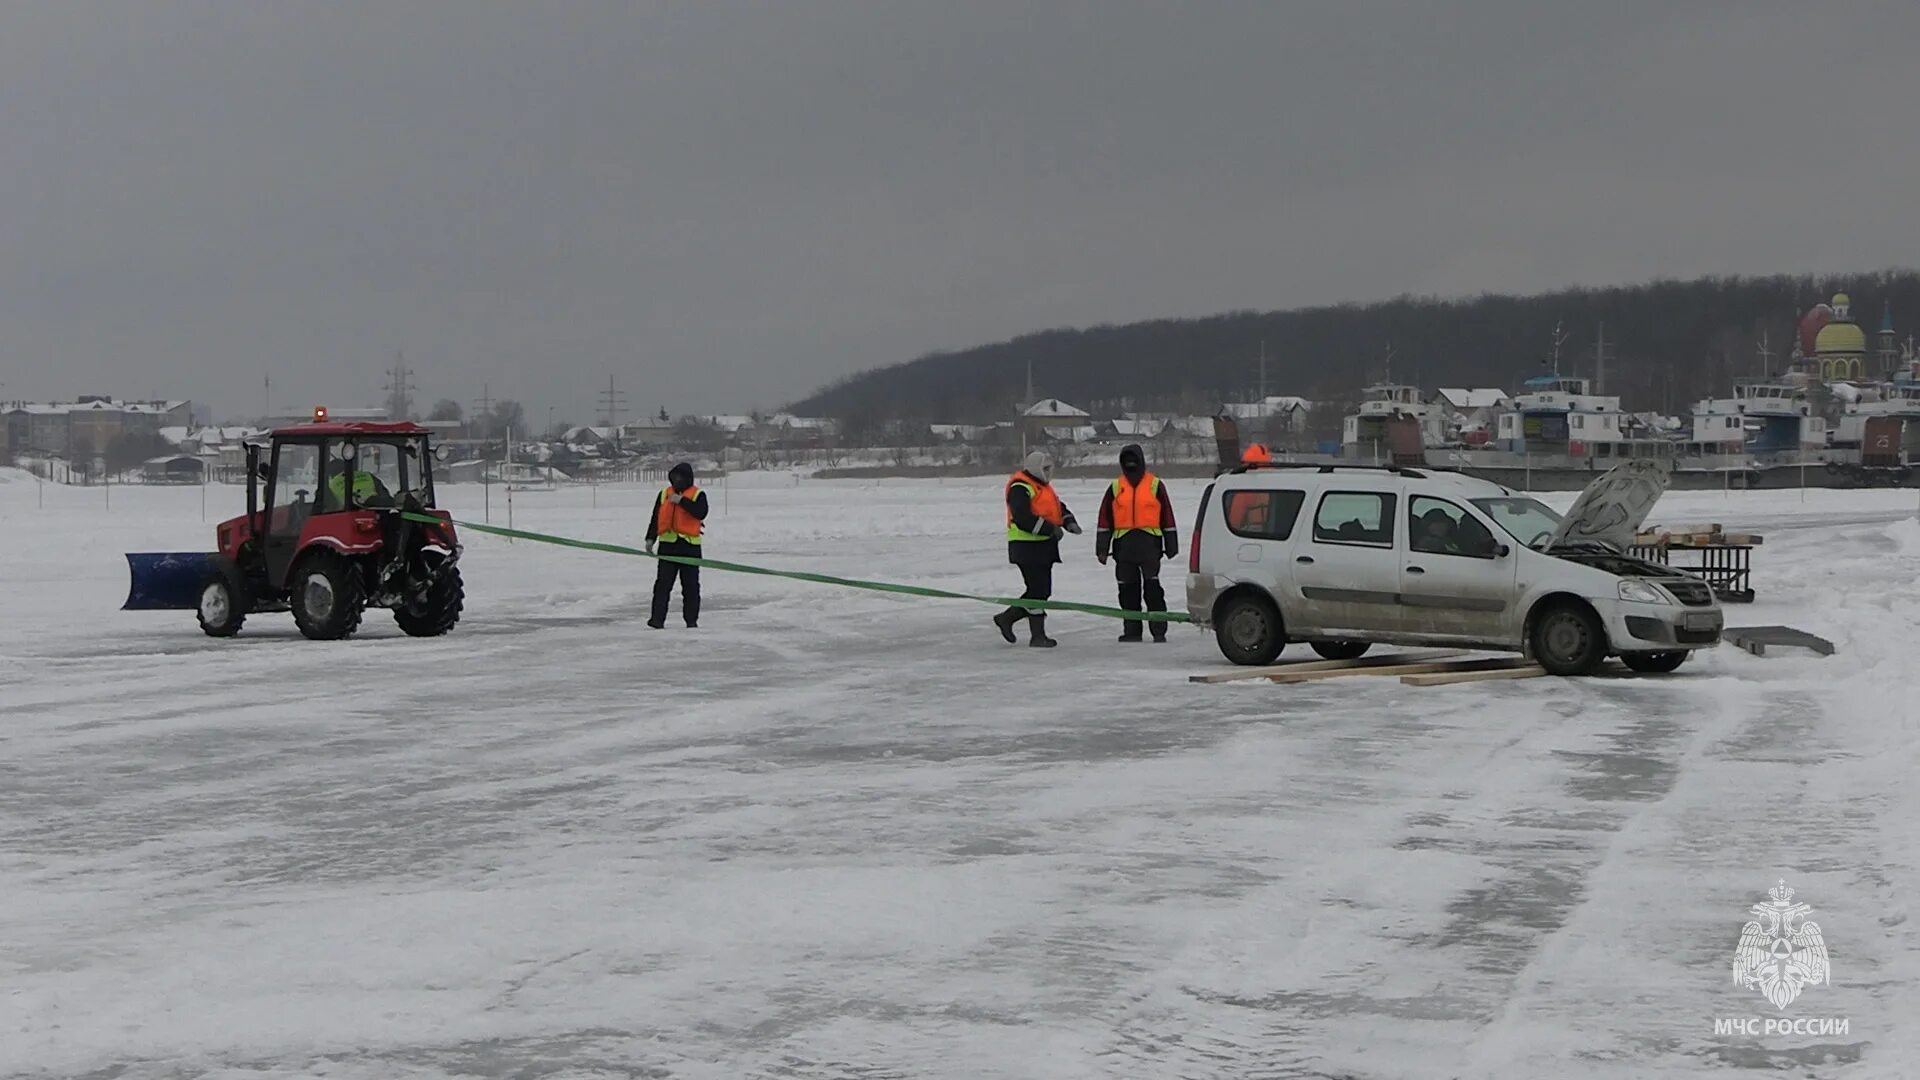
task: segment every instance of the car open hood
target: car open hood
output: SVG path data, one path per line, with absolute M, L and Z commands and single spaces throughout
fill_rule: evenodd
M 1613 468 L 1589 484 L 1572 506 L 1547 544 L 1548 549 L 1567 544 L 1600 543 L 1621 549 L 1627 548 L 1670 483 L 1670 473 L 1666 463 L 1653 459 L 1640 459 L 1626 462 Z

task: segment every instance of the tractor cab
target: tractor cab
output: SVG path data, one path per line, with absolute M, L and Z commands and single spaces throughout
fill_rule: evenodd
M 312 423 L 274 430 L 268 445 L 248 444 L 246 514 L 218 525 L 216 554 L 129 555 L 133 581 L 126 609 L 196 609 L 207 634 L 230 637 L 249 613 L 290 610 L 303 633 L 312 638 L 342 638 L 356 631 L 364 607 L 391 607 L 403 631 L 420 637 L 445 633 L 457 621 L 464 598 L 457 564 L 459 549 L 449 517 L 435 508 L 430 430 L 413 423 L 330 422 L 322 408 Z
M 249 533 L 260 538 L 270 579 L 282 583 L 296 555 L 317 540 L 327 540 L 346 552 L 363 547 L 372 532 L 392 533 L 397 511 L 423 513 L 434 509 L 431 454 L 426 430 L 412 424 L 318 423 L 274 431 L 269 448 L 249 445 Z

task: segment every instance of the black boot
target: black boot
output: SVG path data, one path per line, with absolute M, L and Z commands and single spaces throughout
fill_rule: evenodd
M 1037 648 L 1051 648 L 1057 645 L 1056 641 L 1045 634 L 1045 624 L 1046 616 L 1042 614 L 1030 614 L 1029 618 L 1030 634 L 1030 646 Z
M 1123 624 L 1123 631 L 1117 640 L 1124 643 L 1131 642 L 1139 642 L 1143 640 L 1141 622 L 1133 620 L 1125 620 Z
M 1149 623 L 1150 634 L 1154 643 L 1165 643 L 1167 639 L 1167 622 L 1156 620 Z
M 993 617 L 993 621 L 1006 642 L 1014 644 L 1017 640 L 1013 628 L 1020 621 L 1028 617 L 1028 613 L 1024 609 L 1010 608 L 1003 612 Z

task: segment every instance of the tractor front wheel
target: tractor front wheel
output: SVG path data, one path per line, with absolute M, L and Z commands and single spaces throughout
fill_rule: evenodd
M 335 640 L 349 637 L 358 629 L 365 604 L 365 588 L 359 568 L 343 557 L 330 551 L 316 551 L 300 559 L 288 582 L 292 611 L 296 624 L 305 637 L 316 640 Z
M 395 620 L 401 629 L 410 636 L 431 637 L 443 635 L 450 631 L 458 621 L 463 610 L 464 596 L 463 583 L 458 566 L 447 566 L 419 602 L 409 600 L 394 609 Z
M 204 586 L 200 598 L 196 614 L 200 626 L 207 635 L 215 637 L 231 637 L 239 632 L 251 607 L 251 600 L 245 585 L 237 573 L 222 567 L 216 567 Z

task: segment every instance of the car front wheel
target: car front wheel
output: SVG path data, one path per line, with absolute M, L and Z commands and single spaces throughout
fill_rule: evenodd
M 1557 604 L 1535 617 L 1529 641 L 1534 660 L 1552 674 L 1562 676 L 1589 675 L 1598 671 L 1605 660 L 1608 644 L 1604 628 L 1597 616 L 1584 605 L 1569 602 Z
M 1235 664 L 1255 666 L 1268 664 L 1278 657 L 1285 645 L 1284 629 L 1278 610 L 1269 599 L 1252 594 L 1242 593 L 1228 599 L 1217 613 L 1215 621 L 1216 640 L 1223 655 Z

